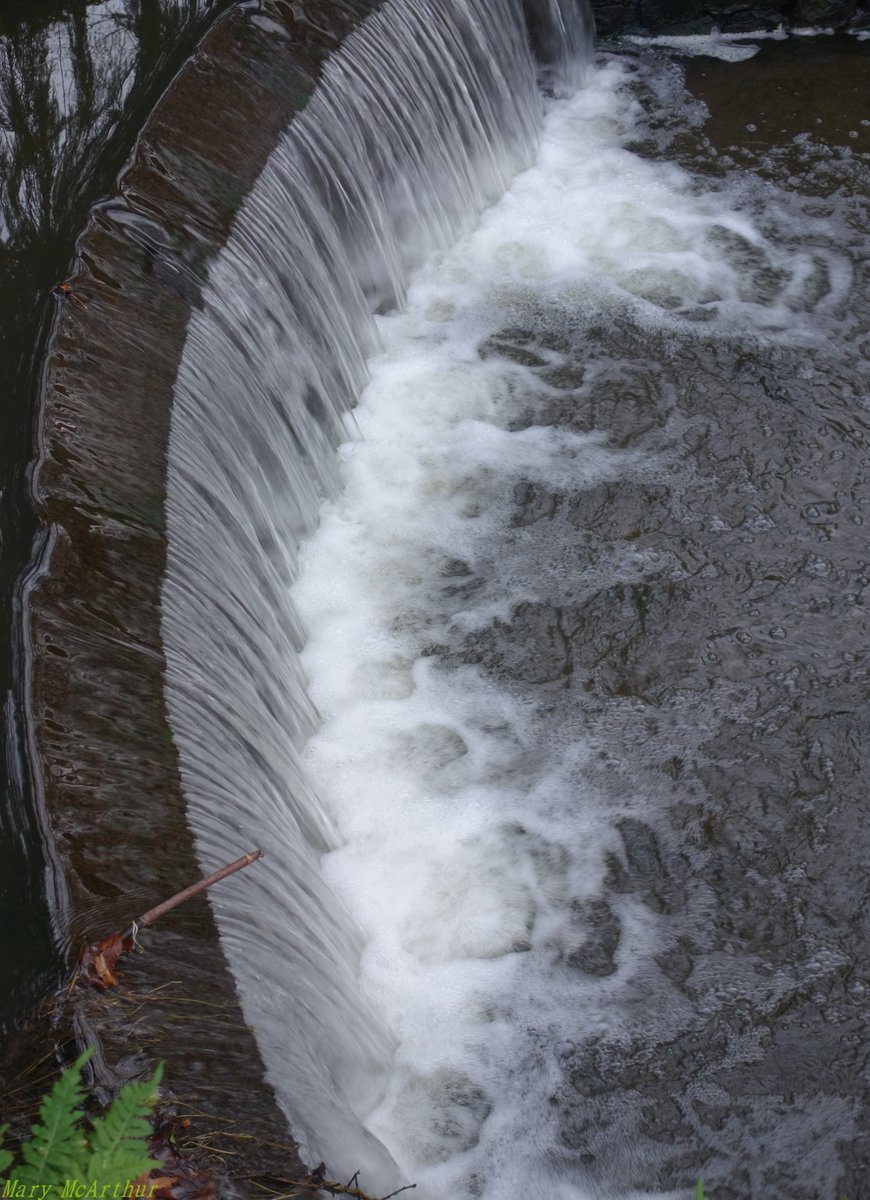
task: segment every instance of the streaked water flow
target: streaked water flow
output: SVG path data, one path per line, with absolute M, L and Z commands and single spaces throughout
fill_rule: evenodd
M 320 857 L 339 843 L 333 818 L 299 761 L 299 752 L 318 722 L 297 657 L 305 638 L 288 596 L 301 540 L 315 528 L 321 501 L 339 486 L 335 447 L 354 427 L 350 414 L 366 378 L 365 358 L 379 343 L 372 312 L 401 302 L 410 272 L 432 252 L 445 249 L 532 159 L 543 115 L 534 66 L 518 0 L 401 0 L 367 21 L 329 62 L 319 88 L 277 148 L 212 270 L 202 311 L 193 319 L 176 386 L 168 481 L 169 563 L 163 599 L 169 703 L 191 815 L 204 863 L 225 859 L 228 847 L 257 842 L 269 855 L 269 866 L 222 896 L 220 926 L 279 1095 L 302 1138 L 347 1164 L 366 1165 L 369 1156 L 356 1114 L 368 1112 L 384 1083 L 393 1051 L 392 1035 L 357 983 L 359 932 L 320 874 Z
M 541 97 L 519 0 L 387 5 L 347 43 L 271 159 L 211 274 L 204 308 L 193 320 L 177 383 L 169 470 L 169 564 L 163 598 L 169 703 L 194 830 L 207 867 L 256 842 L 269 858 L 213 896 L 225 944 L 279 1097 L 312 1160 L 324 1156 L 333 1172 L 363 1169 L 372 1192 L 404 1177 L 431 1198 L 582 1197 L 653 1188 L 663 1139 L 650 1133 L 642 1166 L 633 1145 L 644 1069 L 622 1067 L 640 1045 L 673 1047 L 737 987 L 719 960 L 707 965 L 703 1004 L 670 966 L 709 904 L 703 878 L 667 853 L 654 827 L 678 788 L 662 784 L 659 763 L 681 763 L 746 708 L 748 691 L 725 671 L 696 677 L 677 637 L 662 650 L 644 640 L 718 568 L 684 547 L 737 527 L 741 547 L 775 526 L 758 506 L 736 527 L 717 481 L 722 456 L 707 459 L 701 396 L 745 367 L 746 351 L 796 377 L 823 354 L 854 283 L 849 264 L 820 223 L 809 246 L 772 240 L 724 194 L 705 190 L 683 170 L 624 148 L 638 130 L 630 69 L 612 61 L 589 73 L 586 19 L 564 0 L 542 3 L 529 28 L 540 50 L 562 25 L 565 42 Z M 742 986 L 788 993 L 790 973 L 760 971 Z M 754 1054 L 750 1040 L 728 1049 L 728 1066 Z M 607 1089 L 615 1079 L 612 1107 L 591 1118 Z

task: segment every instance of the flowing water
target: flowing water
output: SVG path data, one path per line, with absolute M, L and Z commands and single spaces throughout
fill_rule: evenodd
M 703 1172 L 720 1196 L 831 1197 L 866 1169 L 856 1039 L 865 1000 L 860 854 L 862 658 L 868 332 L 865 126 L 835 154 L 798 131 L 784 154 L 742 164 L 702 139 L 703 106 L 685 93 L 679 68 L 644 51 L 590 62 L 581 16 L 540 93 L 518 2 L 405 0 L 366 23 L 329 64 L 322 87 L 279 145 L 214 267 L 179 370 L 170 449 L 168 570 L 163 597 L 169 704 L 193 824 L 206 867 L 256 842 L 268 860 L 213 896 L 222 934 L 276 1091 L 307 1154 L 378 1189 L 409 1178 L 427 1198 L 681 1194 Z M 540 6 L 540 45 L 569 20 L 572 4 Z

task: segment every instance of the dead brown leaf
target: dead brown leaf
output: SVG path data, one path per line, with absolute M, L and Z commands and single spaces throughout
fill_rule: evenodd
M 84 947 L 80 955 L 78 967 L 73 979 L 71 986 L 90 987 L 103 992 L 118 985 L 118 977 L 115 973 L 116 964 L 123 953 L 133 946 L 133 937 L 120 934 L 114 934 L 97 944 Z

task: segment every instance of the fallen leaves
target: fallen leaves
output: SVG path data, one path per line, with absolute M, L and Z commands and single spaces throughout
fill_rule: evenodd
M 163 1164 L 137 1182 L 146 1184 L 146 1190 L 140 1194 L 156 1200 L 219 1200 L 222 1182 L 226 1177 L 209 1168 L 195 1165 L 177 1145 L 176 1136 L 189 1130 L 190 1121 L 164 1112 L 149 1143 L 149 1152 Z M 346 1183 L 327 1179 L 325 1163 L 321 1163 L 302 1179 L 284 1180 L 281 1192 L 271 1191 L 271 1200 L 299 1200 L 303 1197 L 332 1196 L 346 1196 L 354 1200 L 392 1200 L 401 1193 L 416 1188 L 416 1184 L 405 1185 L 383 1197 L 373 1196 L 359 1188 L 359 1172 Z M 256 1176 L 243 1176 L 240 1178 L 251 1179 Z
M 87 309 L 87 304 L 73 289 L 70 284 L 62 283 L 57 283 L 52 290 L 53 294 L 83 309 Z
M 123 953 L 130 950 L 135 942 L 133 932 L 122 934 L 115 934 L 94 945 L 85 946 L 81 951 L 76 971 L 70 984 L 70 991 L 76 986 L 93 988 L 99 992 L 117 986 L 119 980 L 114 971 L 118 960 Z

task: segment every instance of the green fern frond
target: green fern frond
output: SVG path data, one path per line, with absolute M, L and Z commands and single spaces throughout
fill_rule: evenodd
M 7 1150 L 3 1149 L 2 1144 L 5 1134 L 8 1128 L 8 1124 L 0 1126 L 0 1182 L 2 1182 L 4 1174 L 12 1161 L 12 1154 Z
M 162 1063 L 157 1068 L 151 1080 L 137 1083 L 128 1083 L 118 1095 L 104 1117 L 95 1121 L 89 1139 L 91 1153 L 83 1178 L 98 1180 L 101 1185 L 123 1183 L 137 1178 L 161 1164 L 148 1156 L 147 1141 L 153 1131 L 147 1119 L 155 1101 L 162 1072 Z
M 82 1098 L 81 1070 L 93 1053 L 92 1047 L 63 1073 L 43 1100 L 39 1110 L 39 1121 L 31 1128 L 31 1139 L 20 1148 L 24 1163 L 16 1170 L 16 1178 L 26 1184 L 58 1183 L 66 1179 L 80 1176 L 86 1142 L 79 1126 L 83 1114 L 76 1108 Z
M 698 1179 L 696 1186 L 694 1200 L 706 1200 L 704 1188 L 702 1179 Z

